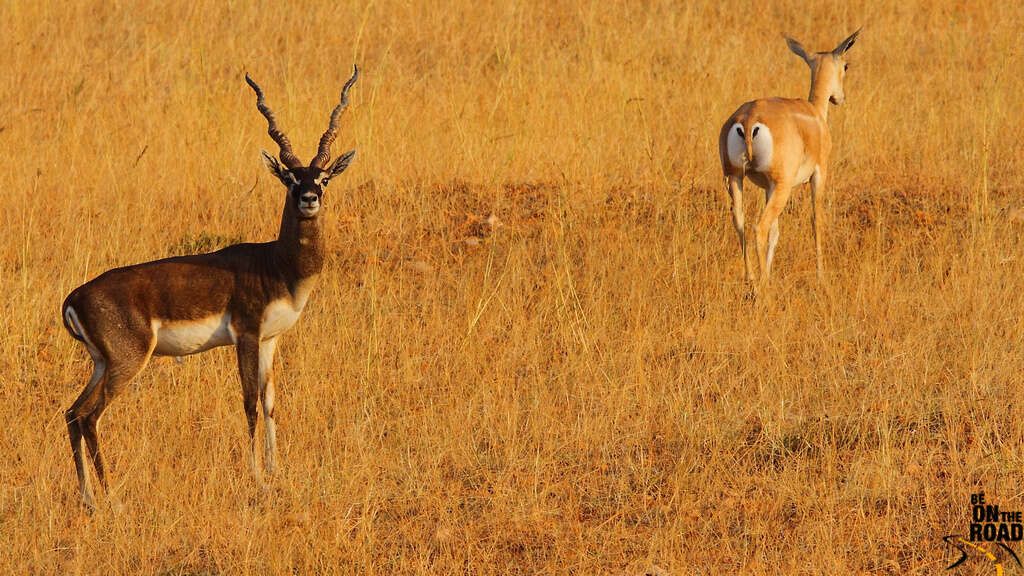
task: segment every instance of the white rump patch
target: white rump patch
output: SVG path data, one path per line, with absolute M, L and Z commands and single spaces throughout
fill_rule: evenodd
M 727 153 L 730 164 L 735 168 L 742 169 L 745 164 L 745 159 L 746 145 L 742 125 L 737 122 L 730 127 L 727 138 Z
M 758 121 L 751 128 L 751 141 L 752 157 L 750 160 L 750 170 L 761 172 L 766 172 L 770 169 L 773 155 L 773 140 L 772 135 L 768 127 Z
M 216 347 L 233 344 L 237 342 L 236 334 L 230 324 L 231 316 L 226 314 L 190 321 L 169 321 L 153 320 L 152 326 L 157 339 L 153 354 L 161 356 L 175 356 L 179 357 L 197 353 Z

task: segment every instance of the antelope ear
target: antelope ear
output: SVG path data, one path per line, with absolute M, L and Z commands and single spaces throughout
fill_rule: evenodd
M 860 28 L 852 34 L 833 50 L 833 54 L 840 56 L 844 55 L 853 45 L 857 39 L 862 29 Z
M 261 158 L 264 164 L 270 172 L 286 185 L 291 184 L 290 179 L 286 175 L 287 171 L 282 166 L 277 158 L 265 150 L 261 150 Z
M 802 58 L 806 62 L 810 64 L 811 60 L 801 43 L 794 39 L 786 36 L 786 39 L 789 49 L 794 53 Z
M 356 149 L 354 149 L 347 152 L 335 160 L 334 162 L 327 171 L 332 178 L 344 172 L 349 166 L 356 153 Z

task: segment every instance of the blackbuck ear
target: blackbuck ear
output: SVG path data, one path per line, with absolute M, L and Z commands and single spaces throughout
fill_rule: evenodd
M 845 54 L 853 45 L 857 39 L 861 31 L 860 28 L 847 38 L 838 46 L 833 50 L 833 54 L 837 56 L 841 56 Z
M 786 39 L 789 49 L 794 53 L 802 58 L 806 62 L 810 65 L 812 61 L 812 58 L 808 56 L 807 52 L 800 42 L 790 37 L 786 37 Z
M 344 172 L 349 166 L 356 153 L 356 149 L 354 149 L 347 152 L 336 159 L 327 171 L 330 177 L 332 178 Z
M 270 172 L 286 185 L 290 185 L 292 183 L 290 178 L 286 175 L 286 171 L 277 158 L 265 150 L 261 150 L 261 158 L 264 164 Z

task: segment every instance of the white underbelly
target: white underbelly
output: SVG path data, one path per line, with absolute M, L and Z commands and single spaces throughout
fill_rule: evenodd
M 230 324 L 230 314 L 225 314 L 192 321 L 176 321 L 154 320 L 153 326 L 156 337 L 156 344 L 154 350 L 154 355 L 167 356 L 183 356 L 198 353 L 215 347 L 233 344 L 237 342 L 236 335 Z

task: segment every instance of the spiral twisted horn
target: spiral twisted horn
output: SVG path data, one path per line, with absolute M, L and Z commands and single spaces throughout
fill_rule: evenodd
M 280 159 L 290 170 L 302 166 L 301 162 L 292 150 L 291 144 L 287 136 L 277 127 L 276 119 L 273 112 L 266 104 L 262 90 L 246 73 L 245 80 L 257 95 L 257 107 L 262 114 L 268 120 L 268 135 L 280 146 Z
M 348 106 L 348 92 L 350 88 L 355 82 L 358 77 L 358 66 L 354 66 L 354 71 L 352 76 L 344 85 L 341 93 L 340 102 L 331 114 L 329 126 L 320 139 L 319 144 L 318 152 L 316 156 L 310 164 L 310 167 L 324 168 L 330 160 L 330 148 L 335 139 L 338 126 L 338 122 L 341 115 Z

